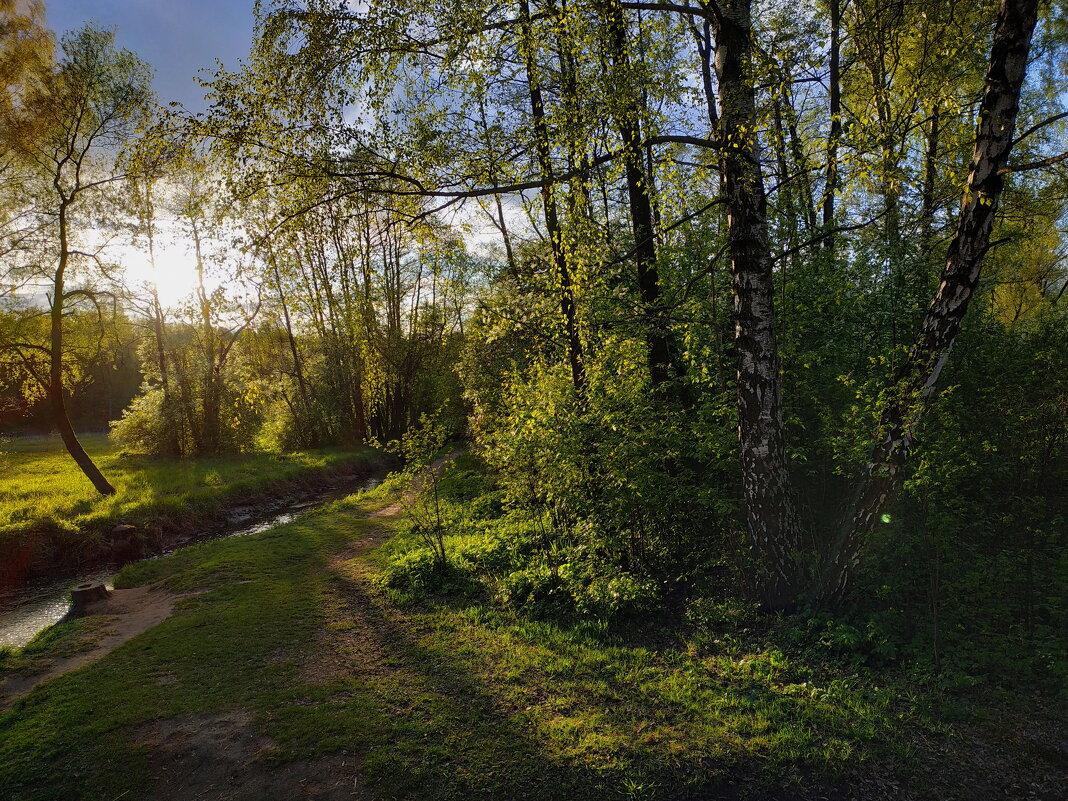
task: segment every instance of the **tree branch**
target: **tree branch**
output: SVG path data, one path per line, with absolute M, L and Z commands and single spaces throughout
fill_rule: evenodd
M 1068 151 L 1061 154 L 1044 159 L 1023 164 L 1017 165 L 1008 165 L 998 170 L 998 175 L 1028 171 L 1048 167 L 1068 159 Z

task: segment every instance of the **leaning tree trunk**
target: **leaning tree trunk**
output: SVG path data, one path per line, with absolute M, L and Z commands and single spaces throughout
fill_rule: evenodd
M 945 364 L 979 280 L 983 258 L 988 248 L 1012 144 L 1021 88 L 1025 75 L 1031 40 L 1037 17 L 1037 0 L 1001 0 L 983 98 L 980 106 L 971 169 L 954 236 L 950 244 L 940 284 L 929 306 L 910 354 L 898 372 L 894 394 L 882 415 L 870 463 L 856 503 L 823 566 L 819 594 L 824 602 L 837 603 L 845 596 L 861 561 L 862 545 L 902 481 L 902 469 L 910 451 L 915 430 Z
M 735 348 L 737 363 L 737 402 L 746 524 L 761 571 L 760 597 L 765 606 L 777 609 L 793 604 L 801 582 L 797 559 L 801 530 L 792 497 L 784 445 L 782 387 L 775 331 L 772 260 L 766 215 L 766 200 L 759 159 L 752 63 L 751 0 L 721 3 L 715 26 L 717 48 L 715 65 L 719 83 L 721 166 L 728 221 L 728 238 L 735 306 Z
M 50 315 L 50 372 L 47 392 L 53 413 L 53 421 L 68 452 L 98 492 L 104 495 L 114 495 L 115 490 L 83 448 L 70 421 L 66 407 L 63 377 L 63 323 L 65 292 L 65 274 L 69 258 L 66 211 L 68 202 L 62 201 L 59 213 L 59 236 L 60 240 L 59 261 L 54 279 L 53 297 Z

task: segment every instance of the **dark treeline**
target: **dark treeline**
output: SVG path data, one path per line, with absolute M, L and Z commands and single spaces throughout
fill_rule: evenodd
M 137 344 L 145 385 L 114 430 L 129 447 L 169 455 L 396 440 L 412 428 L 440 426 L 465 437 L 496 477 L 501 509 L 495 536 L 510 541 L 524 563 L 504 584 L 518 605 L 619 613 L 658 606 L 681 591 L 749 599 L 770 610 L 847 608 L 857 638 L 885 651 L 905 646 L 940 671 L 946 655 L 995 669 L 1014 652 L 1032 674 L 1063 679 L 1067 588 L 1068 330 L 1065 307 L 1065 59 L 1068 18 L 1060 4 L 1023 0 L 992 2 L 631 2 L 405 3 L 263 3 L 253 51 L 241 71 L 215 75 L 210 112 L 195 117 L 124 110 L 136 127 L 93 152 L 98 179 L 83 187 L 62 174 L 49 191 L 9 193 L 10 280 L 43 279 L 53 322 L 50 346 L 41 303 L 9 303 L 0 331 L 10 388 L 37 384 L 59 418 L 75 382 L 76 346 L 61 352 L 53 331 L 121 327 Z M 57 235 L 60 209 L 85 234 L 102 205 L 151 259 L 164 227 L 193 244 L 193 294 L 177 307 Z M 51 162 L 13 135 L 10 164 L 47 188 Z M 101 33 L 82 32 L 37 70 L 63 76 Z M 136 76 L 110 46 L 96 49 L 103 86 Z M 81 269 L 77 291 L 63 295 L 62 272 L 67 261 Z M 65 388 L 47 368 L 59 358 L 72 376 Z M 123 297 L 113 316 L 101 312 L 103 293 Z M 35 108 L 22 102 L 4 112 L 21 120 Z

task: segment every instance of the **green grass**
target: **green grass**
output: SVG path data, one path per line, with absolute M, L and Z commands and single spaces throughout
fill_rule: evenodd
M 44 630 L 24 647 L 18 648 L 7 646 L 0 647 L 0 678 L 7 675 L 17 675 L 31 677 L 49 669 L 57 658 L 70 657 L 84 651 L 91 650 L 108 630 L 111 618 L 104 616 L 94 616 L 71 620 Z
M 0 544 L 30 533 L 43 531 L 61 535 L 87 531 L 103 531 L 121 521 L 141 525 L 166 517 L 184 518 L 209 511 L 220 502 L 251 494 L 275 481 L 285 481 L 367 458 L 368 451 L 330 449 L 288 454 L 251 453 L 182 460 L 169 460 L 121 453 L 104 435 L 92 434 L 80 437 L 85 448 L 117 490 L 113 497 L 99 496 L 55 437 L 26 437 L 0 442 Z
M 1000 797 L 969 760 L 974 731 L 939 722 L 936 704 L 880 674 L 824 670 L 803 663 L 760 636 L 712 654 L 677 636 L 652 637 L 587 621 L 564 625 L 526 620 L 476 594 L 440 596 L 398 604 L 378 576 L 392 556 L 418 546 L 417 536 L 401 533 L 386 546 L 353 555 L 347 550 L 376 524 L 363 514 L 390 501 L 388 489 L 344 501 L 261 535 L 206 543 L 124 569 L 117 583 L 128 587 L 157 581 L 177 591 L 201 591 L 180 602 L 175 615 L 89 667 L 49 682 L 0 715 L 0 797 L 14 801 L 91 801 L 142 797 L 163 757 L 144 744 L 141 732 L 154 721 L 243 710 L 271 746 L 249 759 L 265 772 L 346 752 L 354 755 L 372 792 L 382 798 L 465 799 L 756 798 L 821 798 L 848 784 L 864 788 L 864 798 L 893 798 L 906 783 L 922 798 Z M 1043 776 L 1055 769 L 1054 758 L 1023 754 L 1003 729 L 1039 725 L 1019 706 L 982 731 L 998 748 Z M 63 648 L 65 638 L 85 637 L 84 625 L 54 630 L 36 651 Z

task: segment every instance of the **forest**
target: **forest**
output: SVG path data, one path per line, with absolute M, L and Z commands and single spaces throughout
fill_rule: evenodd
M 40 0 L 0 0 L 0 633 L 44 581 L 60 589 L 107 572 L 106 601 L 19 641 L 0 639 L 0 797 L 14 799 L 215 798 L 1064 799 L 1068 780 L 1068 7 L 1054 0 L 512 0 L 258 0 L 248 53 L 200 72 L 201 111 L 156 95 L 153 64 L 120 44 L 122 17 L 55 32 Z M 269 516 L 286 513 L 247 536 L 206 539 Z

